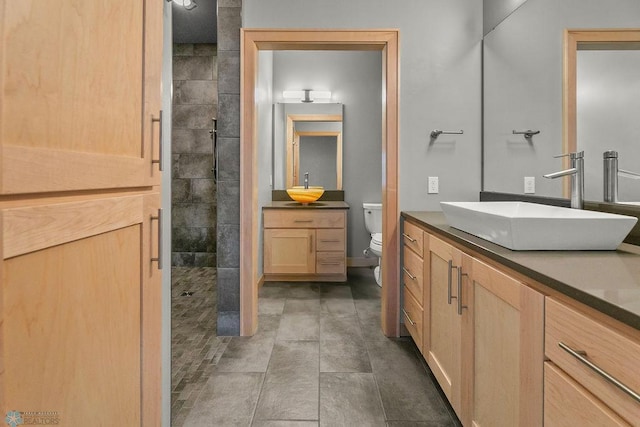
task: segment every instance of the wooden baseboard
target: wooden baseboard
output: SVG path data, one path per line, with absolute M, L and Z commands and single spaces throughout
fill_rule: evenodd
M 262 286 L 263 286 L 265 282 L 265 278 L 263 274 L 259 279 L 258 284 L 258 289 Z

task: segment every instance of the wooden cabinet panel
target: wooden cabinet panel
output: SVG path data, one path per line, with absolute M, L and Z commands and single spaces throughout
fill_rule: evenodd
M 423 294 L 423 259 L 416 254 L 411 250 L 405 246 L 403 252 L 402 284 L 411 291 L 415 299 L 422 304 Z
M 544 426 L 549 427 L 626 427 L 631 426 L 609 408 L 552 363 L 544 362 Z
M 344 252 L 345 247 L 346 243 L 346 236 L 345 229 L 341 228 L 335 229 L 320 229 L 316 230 L 317 241 L 316 242 L 316 251 L 339 251 Z
M 316 231 L 307 229 L 265 229 L 264 240 L 265 245 L 264 258 L 264 272 L 278 274 L 311 274 L 315 273 L 316 257 L 316 253 L 314 240 Z
M 162 6 L 152 1 L 125 2 L 71 1 L 45 2 L 24 2 L 10 7 L 0 0 L 3 11 L 1 29 L 3 54 L 0 58 L 1 103 L 0 114 L 0 194 L 30 193 L 142 186 L 151 184 L 151 114 L 159 115 Z M 156 131 L 154 145 L 157 153 L 158 145 Z M 143 129 L 149 138 L 144 144 Z
M 403 301 L 404 301 L 402 313 L 404 317 L 404 322 L 405 326 L 413 338 L 418 348 L 423 348 L 423 309 L 411 293 L 406 286 L 403 289 Z
M 404 221 L 403 225 L 404 229 L 403 234 L 403 242 L 404 246 L 411 248 L 418 256 L 423 257 L 423 231 L 417 226 L 409 222 Z
M 561 347 L 560 343 L 581 354 L 584 358 L 620 381 L 636 393 L 640 393 L 640 340 L 635 340 L 591 318 L 585 314 L 552 298 L 547 298 L 545 322 L 545 354 L 560 368 L 599 399 L 634 426 L 640 426 L 640 404 L 579 360 Z
M 346 224 L 346 215 L 344 210 L 329 210 L 307 209 L 289 209 L 285 210 L 264 210 L 264 228 L 345 228 Z
M 159 418 L 160 370 L 160 276 L 157 266 L 151 265 L 152 252 L 157 246 L 157 234 L 152 226 L 151 212 L 157 212 L 159 194 L 149 196 L 131 195 L 75 201 L 49 203 L 45 200 L 28 208 L 14 208 L 11 203 L 0 204 L 0 216 L 3 233 L 2 240 L 0 327 L 0 359 L 4 368 L 0 371 L 0 406 L 5 413 L 9 410 L 32 411 L 56 411 L 62 425 L 92 425 L 98 420 L 108 425 L 139 425 L 142 416 L 149 426 Z M 19 240 L 11 237 L 14 230 L 28 229 L 29 223 L 36 229 L 43 217 L 50 220 L 32 240 L 40 242 L 39 246 L 25 249 Z
M 338 252 L 316 252 L 316 268 L 315 272 L 318 274 L 346 274 L 345 254 L 343 250 Z
M 429 318 L 425 320 L 425 325 L 428 329 L 429 343 L 426 357 L 428 364 L 454 409 L 460 416 L 462 411 L 461 390 L 461 364 L 460 360 L 461 336 L 461 317 L 457 313 L 456 306 L 453 302 L 457 295 L 452 288 L 453 282 L 457 280 L 457 269 L 449 267 L 449 262 L 453 266 L 461 266 L 461 252 L 436 237 L 430 236 L 428 240 L 428 247 L 425 245 L 425 263 L 429 262 Z
M 468 374 L 469 415 L 472 423 L 479 426 L 540 426 L 542 422 L 543 406 L 542 402 L 543 384 L 542 362 L 544 358 L 543 347 L 544 296 L 502 272 L 474 258 L 469 258 L 471 268 L 465 268 L 470 274 L 470 288 L 466 302 L 470 316 L 464 336 L 467 342 L 472 342 L 471 351 L 463 353 L 466 358 L 462 365 L 473 367 Z

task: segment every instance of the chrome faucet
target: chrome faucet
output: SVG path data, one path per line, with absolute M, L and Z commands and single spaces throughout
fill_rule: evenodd
M 584 151 L 579 151 L 554 157 L 556 158 L 569 156 L 570 160 L 570 169 L 544 175 L 545 178 L 555 179 L 556 178 L 566 176 L 571 176 L 571 208 L 578 209 L 583 209 L 584 187 Z
M 612 150 L 603 152 L 603 167 L 604 189 L 604 201 L 611 203 L 619 203 L 618 194 L 618 177 L 622 176 L 635 179 L 640 179 L 640 174 L 638 173 L 622 170 L 618 168 L 618 152 Z
M 304 188 L 307 189 L 309 188 L 309 172 L 305 172 L 304 175 Z

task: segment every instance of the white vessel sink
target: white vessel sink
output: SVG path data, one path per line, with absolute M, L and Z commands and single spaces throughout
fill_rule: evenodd
M 615 250 L 631 230 L 637 221 L 635 217 L 522 202 L 441 202 L 441 206 L 449 225 L 453 227 L 513 250 Z

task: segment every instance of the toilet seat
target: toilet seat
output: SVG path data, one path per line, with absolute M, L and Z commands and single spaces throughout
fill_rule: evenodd
M 373 253 L 377 256 L 381 256 L 382 254 L 382 233 L 372 233 L 372 238 L 370 242 L 370 248 Z

